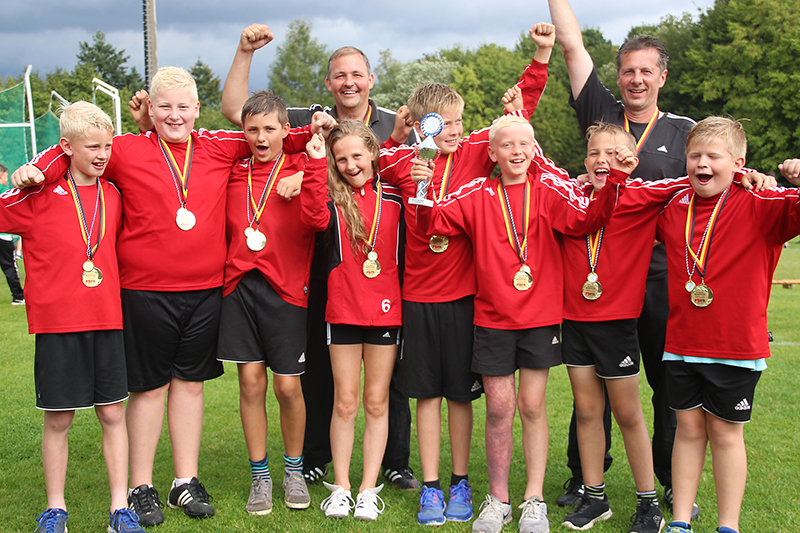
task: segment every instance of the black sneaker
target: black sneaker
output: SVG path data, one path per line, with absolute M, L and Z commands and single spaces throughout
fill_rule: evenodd
M 193 477 L 189 482 L 172 488 L 169 493 L 168 504 L 171 508 L 183 508 L 186 515 L 195 518 L 203 518 L 213 516 L 215 512 L 214 508 L 210 505 L 211 498 L 204 486 L 198 479 Z
M 577 508 L 566 516 L 563 522 L 564 526 L 570 529 L 577 530 L 586 530 L 591 528 L 597 521 L 606 520 L 612 516 L 612 512 L 610 509 L 607 495 L 604 495 L 602 499 L 591 497 L 587 495 L 583 495 L 579 501 Z
M 127 500 L 129 509 L 135 512 L 139 517 L 140 526 L 147 527 L 161 524 L 164 520 L 164 515 L 162 511 L 163 505 L 159 498 L 157 490 L 147 484 L 143 484 L 132 490 L 128 496 Z
M 638 501 L 636 510 L 631 519 L 632 525 L 628 533 L 659 533 L 664 526 L 665 522 L 658 501 L 654 498 L 643 498 Z
M 327 464 L 320 466 L 308 466 L 304 465 L 303 470 L 303 475 L 305 479 L 307 485 L 312 484 L 326 477 L 328 473 L 328 468 Z
M 670 512 L 673 512 L 673 490 L 671 486 L 664 488 L 664 497 L 665 503 Z M 694 501 L 691 515 L 691 519 L 697 519 L 700 515 L 700 511 L 699 506 Z
M 384 467 L 383 472 L 384 477 L 395 485 L 398 489 L 410 491 L 415 490 L 419 490 L 421 486 L 420 482 L 415 478 L 412 470 L 408 467 L 396 469 Z
M 564 483 L 563 487 L 565 491 L 557 500 L 557 505 L 561 507 L 570 507 L 579 503 L 584 493 L 583 481 L 582 477 L 573 476 Z

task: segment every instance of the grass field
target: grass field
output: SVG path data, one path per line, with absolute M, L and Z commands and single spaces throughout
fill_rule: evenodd
M 244 510 L 249 488 L 249 468 L 238 412 L 238 390 L 235 367 L 227 364 L 225 376 L 206 384 L 206 414 L 199 475 L 213 497 L 218 516 L 204 521 L 191 520 L 178 511 L 165 508 L 166 522 L 154 529 L 159 533 L 191 532 L 332 531 L 375 531 L 426 530 L 414 522 L 419 501 L 416 493 L 403 493 L 387 486 L 382 493 L 387 509 L 375 524 L 326 520 L 317 506 L 329 492 L 320 485 L 311 486 L 312 507 L 305 511 L 290 511 L 283 506 L 281 489 L 275 489 L 275 512 L 265 517 L 249 517 Z M 741 532 L 799 533 L 800 529 L 800 498 L 797 491 L 800 474 L 798 435 L 800 415 L 800 391 L 796 385 L 800 354 L 800 286 L 791 290 L 773 287 L 769 316 L 774 339 L 769 368 L 763 375 L 757 390 L 752 421 L 744 431 L 749 453 L 749 475 L 741 522 Z M 40 454 L 42 415 L 34 406 L 33 365 L 33 336 L 28 336 L 24 307 L 11 307 L 8 288 L 3 281 L 0 288 L 0 517 L 0 533 L 34 531 L 36 517 L 46 505 Z M 70 435 L 71 450 L 67 489 L 71 533 L 100 532 L 107 526 L 108 489 L 101 448 L 101 431 L 92 410 L 77 413 Z M 571 394 L 565 367 L 556 368 L 551 374 L 548 395 L 551 436 L 550 457 L 545 486 L 552 531 L 569 531 L 559 524 L 567 512 L 554 504 L 569 473 L 565 465 L 566 433 L 571 407 Z M 592 528 L 598 533 L 627 532 L 635 505 L 634 488 L 618 429 L 614 427 L 613 466 L 605 479 L 614 517 Z M 487 489 L 483 436 L 484 400 L 475 401 L 475 423 L 470 474 L 476 511 Z M 697 499 L 703 513 L 694 524 L 696 533 L 715 532 L 717 515 L 711 464 L 709 455 Z M 156 458 L 155 483 L 164 501 L 173 475 L 169 440 L 164 431 Z M 519 504 L 526 484 L 518 420 L 510 484 L 513 504 Z M 271 426 L 269 446 L 273 472 L 280 473 L 281 446 L 276 400 L 270 395 L 267 402 Z M 793 244 L 783 255 L 775 278 L 800 278 L 800 244 Z M 352 468 L 354 484 L 360 479 L 360 441 L 358 433 Z M 471 523 L 449 523 L 441 527 L 442 532 L 471 532 Z M 415 428 L 412 428 L 412 468 L 419 470 Z M 651 416 L 647 386 L 643 379 L 642 396 L 646 416 Z M 449 479 L 449 454 L 443 452 L 441 478 Z M 503 531 L 516 531 L 519 512 L 515 507 L 514 520 Z M 742 282 L 747 283 L 747 268 L 742 267 Z M 362 416 L 356 427 L 364 428 Z

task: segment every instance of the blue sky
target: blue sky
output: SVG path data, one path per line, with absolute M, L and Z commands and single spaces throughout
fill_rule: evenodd
M 266 88 L 269 66 L 290 22 L 303 16 L 312 23 L 314 36 L 331 50 L 346 45 L 359 46 L 376 64 L 380 50 L 390 49 L 394 57 L 402 61 L 414 60 L 429 52 L 459 44 L 467 48 L 474 48 L 485 43 L 495 43 L 511 48 L 521 34 L 536 22 L 550 20 L 546 0 L 507 0 L 499 4 L 483 0 L 379 2 L 372 10 L 363 10 L 364 1 L 297 1 L 289 2 L 228 0 L 157 0 L 158 48 L 159 65 L 177 65 L 188 69 L 200 57 L 224 81 L 242 29 L 253 22 L 269 24 L 277 39 L 255 56 L 251 76 L 251 88 Z M 96 31 L 102 29 L 110 43 L 130 56 L 129 63 L 143 73 L 142 4 L 141 0 L 69 0 L 15 0 L 4 3 L 0 32 L 0 76 L 19 75 L 29 63 L 42 75 L 59 67 L 70 70 L 74 67 L 81 40 L 89 42 Z M 598 28 L 615 44 L 620 44 L 632 26 L 644 23 L 655 23 L 668 14 L 694 13 L 713 5 L 713 0 L 616 0 L 613 5 L 595 0 L 571 0 L 580 25 Z

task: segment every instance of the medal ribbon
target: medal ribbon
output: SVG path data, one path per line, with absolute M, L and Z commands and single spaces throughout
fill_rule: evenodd
M 594 272 L 599 258 L 599 253 L 605 228 L 605 226 L 593 234 L 587 234 L 586 237 L 587 253 L 590 267 L 592 272 Z M 593 189 L 590 195 L 590 201 L 594 195 L 594 191 Z
M 68 186 L 70 190 L 76 210 L 88 259 L 92 260 L 98 249 L 105 232 L 105 218 L 104 193 L 98 178 L 97 181 L 97 194 L 91 226 L 87 225 L 85 213 L 80 196 L 73 178 L 69 170 L 67 170 Z M 97 235 L 97 242 L 93 245 L 91 244 L 92 236 L 99 208 L 100 214 L 100 229 Z
M 694 202 L 695 194 L 692 195 L 687 212 L 687 217 L 685 229 L 685 235 L 687 258 L 687 271 L 691 277 L 696 268 L 701 277 L 705 277 L 705 272 L 709 255 L 710 245 L 712 240 L 715 227 L 730 191 L 730 186 L 719 198 L 709 218 L 708 222 L 701 238 L 697 253 L 692 249 L 691 244 L 694 232 L 695 206 Z M 689 272 L 688 263 L 688 256 L 692 257 L 693 263 L 692 270 Z
M 369 248 L 371 252 L 373 250 L 376 242 L 382 209 L 382 187 L 379 179 L 377 181 L 377 197 L 374 216 L 373 215 L 372 227 L 370 231 L 369 240 L 364 242 Z
M 274 163 L 266 184 L 261 196 L 257 203 L 253 196 L 252 169 L 255 160 L 254 155 L 251 159 L 248 168 L 247 195 L 248 199 L 247 204 L 247 218 L 250 225 L 255 221 L 257 228 L 260 223 L 261 216 L 276 179 L 285 160 L 285 155 L 282 150 L 279 158 Z M 251 219 L 251 207 L 253 215 Z
M 189 179 L 193 156 L 193 143 L 191 135 L 187 141 L 186 154 L 183 168 L 183 172 L 178 168 L 177 163 L 167 143 L 159 137 L 160 145 L 163 155 L 170 169 L 178 194 L 181 206 L 185 206 L 188 195 Z
M 449 183 L 450 179 L 453 169 L 454 165 L 452 163 L 453 153 L 448 154 L 445 168 L 442 179 L 439 195 L 437 200 L 441 202 L 444 197 L 447 193 L 449 188 Z
M 527 260 L 527 243 L 528 231 L 530 223 L 529 211 L 530 207 L 530 197 L 531 187 L 530 182 L 526 180 L 525 187 L 522 218 L 524 227 L 524 235 L 522 243 L 520 243 L 506 190 L 501 180 L 497 190 L 509 242 L 523 265 Z
M 650 134 L 659 116 L 660 110 L 656 108 L 655 112 L 648 123 L 642 135 L 636 144 L 636 154 L 637 156 L 646 139 Z M 630 123 L 626 114 L 624 117 L 624 126 L 626 132 L 630 132 Z
M 372 106 L 368 104 L 368 110 L 364 118 L 364 124 L 369 127 L 371 117 L 372 115 Z

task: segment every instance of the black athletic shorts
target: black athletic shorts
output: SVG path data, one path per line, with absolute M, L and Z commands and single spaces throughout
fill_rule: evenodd
M 474 296 L 468 296 L 455 301 L 438 303 L 422 303 L 403 301 L 403 341 L 398 363 L 398 388 L 408 396 L 414 398 L 431 398 L 444 397 L 452 401 L 467 402 L 479 398 L 483 390 L 481 376 L 471 371 L 474 336 Z
M 502 376 L 514 374 L 518 368 L 543 369 L 560 365 L 562 361 L 559 325 L 547 326 L 517 330 L 504 330 L 476 326 L 473 353 L 472 370 L 477 373 L 493 376 Z
M 723 420 L 742 423 L 750 421 L 755 389 L 762 372 L 718 363 L 687 363 L 683 361 L 664 361 L 667 374 L 667 386 L 669 405 L 672 409 L 680 411 L 701 407 L 706 411 Z
M 595 367 L 596 376 L 607 379 L 635 376 L 639 374 L 640 358 L 637 330 L 637 319 L 628 319 L 593 322 L 574 321 L 565 319 L 562 324 L 563 358 L 564 365 L 579 367 Z
M 156 389 L 169 383 L 173 377 L 187 381 L 203 381 L 219 377 L 223 372 L 222 363 L 216 360 L 216 356 L 221 304 L 221 288 L 203 290 L 170 292 L 164 291 L 146 291 L 121 289 L 125 346 L 127 361 L 128 383 L 129 392 L 141 392 Z
M 400 338 L 400 327 L 368 327 L 340 324 L 335 324 L 327 323 L 327 344 L 341 345 L 356 344 L 391 345 L 395 345 L 399 344 Z
M 37 408 L 52 411 L 83 409 L 120 402 L 128 398 L 123 335 L 122 330 L 100 330 L 94 331 L 66 333 L 36 334 L 34 371 Z
M 233 292 L 223 298 L 217 358 L 221 361 L 239 363 L 264 362 L 277 375 L 302 375 L 305 369 L 306 329 L 307 309 L 288 303 L 282 299 L 258 270 L 252 270 L 246 274 L 237 285 Z

